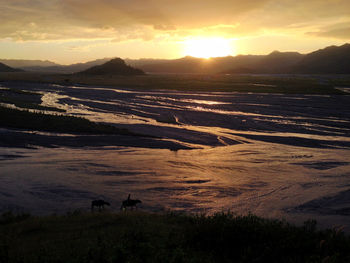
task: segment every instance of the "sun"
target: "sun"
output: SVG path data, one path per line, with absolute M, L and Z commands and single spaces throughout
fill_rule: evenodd
M 230 40 L 222 38 L 199 38 L 195 39 L 189 39 L 184 42 L 184 51 L 185 55 L 190 56 L 202 58 L 218 57 L 222 57 L 230 55 L 233 53 L 231 42 Z

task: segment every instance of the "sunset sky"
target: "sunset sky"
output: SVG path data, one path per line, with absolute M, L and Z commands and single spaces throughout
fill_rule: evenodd
M 245 54 L 267 54 L 274 50 L 308 52 L 331 45 L 339 45 L 350 41 L 350 0 L 175 0 L 0 0 L 0 58 L 35 59 L 49 60 L 60 63 L 66 64 L 107 57 L 138 58 L 178 58 L 186 55 L 203 56 L 204 50 L 213 49 L 221 50 L 221 53 L 205 53 L 214 56 Z

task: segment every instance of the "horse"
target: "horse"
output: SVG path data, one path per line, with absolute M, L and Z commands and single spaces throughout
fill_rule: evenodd
M 133 200 L 134 199 L 130 199 L 130 195 L 129 193 L 128 199 L 123 201 L 120 209 L 122 210 L 127 208 L 128 207 L 134 208 L 134 206 L 137 210 L 137 205 L 138 203 L 142 203 L 142 201 L 137 199 Z
M 91 208 L 92 212 L 95 206 L 99 208 L 99 212 L 101 210 L 101 206 L 103 210 L 104 209 L 104 205 L 110 206 L 110 203 L 107 202 L 103 200 L 95 200 L 91 202 Z

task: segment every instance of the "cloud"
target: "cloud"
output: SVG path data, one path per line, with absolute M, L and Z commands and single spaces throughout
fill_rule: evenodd
M 166 0 L 80 0 L 1 0 L 0 5 L 2 12 L 0 19 L 0 37 L 4 38 L 8 37 L 17 40 L 54 40 L 76 38 L 91 38 L 94 34 L 98 39 L 103 33 L 108 38 L 117 38 L 124 39 L 137 35 L 141 35 L 138 31 L 143 28 L 152 28 L 154 36 L 159 31 L 169 31 L 188 29 L 225 23 L 227 21 L 233 21 L 235 16 L 257 8 L 268 0 L 241 1 L 237 0 L 214 1 L 210 0 L 180 0 L 176 1 Z M 149 31 L 147 39 L 151 39 Z
M 115 41 L 125 41 L 133 39 L 139 39 L 147 41 L 168 35 L 177 38 L 194 34 L 217 35 L 228 37 L 235 37 L 253 35 L 263 31 L 290 32 L 297 30 L 302 33 L 316 37 L 325 37 L 346 39 L 349 29 L 349 25 L 333 28 L 329 27 L 350 18 L 350 0 L 254 0 L 114 0 L 0 0 L 0 7 L 1 12 L 0 21 L 0 38 L 10 38 L 17 41 L 46 41 L 78 39 L 107 39 Z
M 322 37 L 339 39 L 344 40 L 350 40 L 350 22 L 346 23 L 340 23 L 336 24 L 326 27 L 321 28 L 319 31 L 313 32 L 309 32 L 306 34 L 313 36 L 317 36 Z
M 108 24 L 114 26 L 137 24 L 149 25 L 159 27 L 166 27 L 183 26 L 187 27 L 206 26 L 223 22 L 226 20 L 230 20 L 237 15 L 256 9 L 270 0 L 252 0 L 248 1 L 234 0 L 223 0 L 219 1 L 209 0 L 176 0 L 131 0 L 127 1 L 123 0 L 102 0 L 98 1 L 94 0 L 61 0 L 66 13 L 70 14 L 74 17 L 97 26 Z
M 152 27 L 156 30 L 160 30 L 169 31 L 176 30 L 176 27 L 173 25 L 167 25 L 157 24 Z

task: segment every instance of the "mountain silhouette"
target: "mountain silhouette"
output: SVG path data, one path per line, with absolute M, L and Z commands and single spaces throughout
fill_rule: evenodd
M 245 56 L 240 55 L 235 57 L 231 56 L 210 58 L 211 59 L 200 58 L 188 56 L 179 59 L 163 61 L 159 61 L 158 63 L 148 63 L 144 65 L 139 65 L 139 67 L 146 72 L 153 73 L 191 73 L 200 74 L 204 73 L 211 74 L 220 73 L 236 67 L 249 67 L 253 64 L 257 62 L 262 56 L 253 55 L 249 55 Z
M 350 44 L 345 44 L 341 46 L 332 46 L 322 49 L 316 51 L 308 54 L 299 62 L 293 67 L 293 73 L 314 74 L 350 74 Z
M 102 58 L 104 59 L 99 59 L 83 63 L 78 63 L 67 65 L 61 65 L 53 63 L 55 65 L 45 66 L 44 66 L 40 63 L 36 63 L 36 61 L 33 61 L 31 65 L 22 67 L 21 68 L 27 71 L 38 72 L 58 73 L 69 74 L 78 72 L 83 71 L 94 66 L 103 64 L 107 62 L 112 59 L 110 58 Z
M 46 60 L 45 61 L 41 60 L 34 60 L 16 59 L 0 59 L 0 63 L 2 63 L 10 67 L 15 68 L 19 68 L 23 69 L 33 67 L 45 67 L 60 66 L 60 65 L 50 61 Z
M 286 74 L 290 73 L 303 74 L 350 74 L 350 44 L 345 44 L 341 46 L 332 46 L 312 52 L 308 54 L 302 54 L 295 52 L 283 52 L 275 51 L 267 55 L 242 55 L 210 58 L 210 59 L 199 58 L 188 56 L 177 59 L 126 59 L 125 62 L 119 58 L 115 60 L 110 58 L 99 59 L 83 63 L 79 63 L 68 65 L 59 65 L 49 61 L 27 60 L 5 60 L 9 63 L 3 63 L 11 67 L 19 68 L 30 71 L 57 73 L 74 73 L 79 72 L 89 74 L 112 74 L 119 75 L 142 74 L 139 70 L 150 73 L 169 73 L 216 74 L 220 73 L 233 74 L 249 73 L 266 74 Z M 133 66 L 141 70 L 133 69 Z M 103 68 L 96 67 L 94 66 L 103 66 Z M 115 62 L 108 63 L 110 60 Z M 0 62 L 5 61 L 0 59 Z
M 255 70 L 264 73 L 284 73 L 289 71 L 291 66 L 293 66 L 301 60 L 301 59 L 305 56 L 297 52 L 283 52 L 275 51 L 264 57 L 257 63 Z
M 238 74 L 242 73 L 273 74 L 286 74 L 290 73 L 309 74 L 350 74 L 350 44 L 345 44 L 339 47 L 335 46 L 328 47 L 305 55 L 297 52 L 283 52 L 275 51 L 267 55 L 239 55 L 234 57 L 230 56 L 207 59 L 202 58 L 186 57 L 179 59 L 163 61 L 160 60 L 158 63 L 148 63 L 144 65 L 138 65 L 138 67 L 147 72 L 152 73 L 207 73 L 214 74 L 219 73 Z
M 20 72 L 24 71 L 20 69 L 16 69 L 8 66 L 2 63 L 0 63 L 0 72 Z
M 139 67 L 146 72 L 155 73 L 202 73 L 200 72 L 206 73 L 205 66 L 206 68 L 205 61 L 202 59 L 188 56 L 183 58 L 165 61 L 160 61 L 162 62 L 152 64 L 152 63 L 140 66 Z
M 131 67 L 125 64 L 125 61 L 119 58 L 115 58 L 101 65 L 95 66 L 92 67 L 88 69 L 77 73 L 77 74 L 92 75 L 141 75 L 145 73 L 142 70 Z
M 284 52 L 274 51 L 268 55 L 260 56 L 242 56 L 241 61 L 229 70 L 224 71 L 221 73 L 233 73 L 231 74 L 240 73 L 246 73 L 275 74 L 286 73 L 290 71 L 290 68 L 300 61 L 303 57 L 305 56 L 297 52 Z

